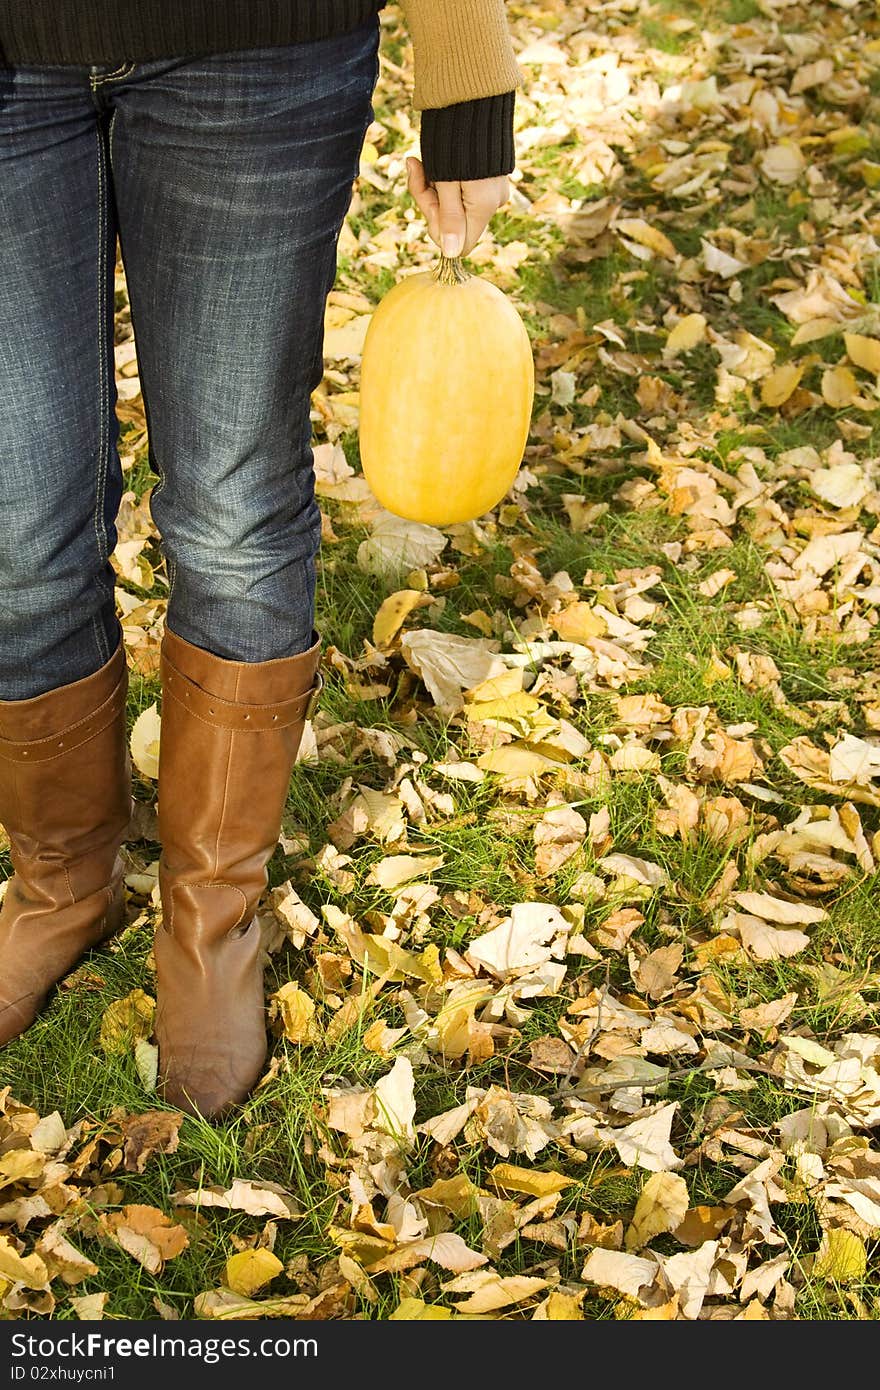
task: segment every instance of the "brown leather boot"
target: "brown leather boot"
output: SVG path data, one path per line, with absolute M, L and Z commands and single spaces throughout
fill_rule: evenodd
M 70 970 L 82 955 L 118 929 L 124 913 L 123 864 L 118 855 L 131 815 L 130 771 L 125 716 L 128 671 L 122 642 L 109 661 L 92 676 L 25 700 L 0 702 L 0 820 L 9 834 L 14 874 L 7 886 L 0 913 L 0 1044 L 8 1041 L 29 1026 L 44 1003 L 48 990 Z
M 222 659 L 166 630 L 162 648 L 163 707 L 159 767 L 159 826 L 163 849 L 159 873 L 163 916 L 154 947 L 157 981 L 156 1035 L 164 1099 L 189 1112 L 212 1118 L 246 1097 L 262 1072 L 267 1052 L 260 934 L 254 915 L 267 881 L 266 865 L 277 844 L 290 778 L 304 728 L 321 688 L 318 640 L 305 654 L 259 663 L 243 663 Z

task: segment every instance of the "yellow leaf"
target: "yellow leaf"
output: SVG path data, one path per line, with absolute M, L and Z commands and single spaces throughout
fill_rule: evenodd
M 478 1315 L 490 1313 L 526 1301 L 547 1287 L 548 1280 L 535 1277 L 514 1275 L 505 1277 L 492 1270 L 487 1271 L 480 1270 L 460 1277 L 443 1286 L 446 1293 L 469 1293 L 469 1297 L 456 1304 L 456 1310 L 462 1313 Z
M 854 167 L 855 171 L 859 173 L 865 184 L 870 188 L 880 188 L 880 163 L 866 159 L 861 159 Z
M 480 756 L 476 765 L 482 770 L 501 774 L 506 777 L 526 777 L 559 770 L 559 763 L 518 743 L 514 743 L 490 750 Z
M 155 1008 L 155 1000 L 140 989 L 135 989 L 122 998 L 111 1003 L 102 1016 L 99 1039 L 101 1046 L 105 1053 L 112 1054 L 124 1053 L 133 1042 L 148 1038 L 152 1031 Z
M 461 1219 L 474 1215 L 478 1210 L 478 1200 L 481 1194 L 480 1190 L 465 1173 L 459 1173 L 448 1179 L 438 1179 L 430 1187 L 421 1189 L 415 1194 L 422 1202 L 447 1208 L 454 1216 Z
M 580 1305 L 580 1299 L 583 1295 L 575 1296 L 554 1292 L 548 1296 L 546 1303 L 546 1320 L 584 1320 L 584 1315 Z
M 687 1185 L 681 1177 L 668 1171 L 660 1171 L 651 1174 L 645 1183 L 638 1199 L 632 1221 L 626 1233 L 625 1243 L 627 1250 L 639 1249 L 647 1245 L 654 1236 L 675 1230 L 682 1222 L 688 1210 L 689 1198 Z
M 815 1278 L 840 1283 L 845 1283 L 864 1277 L 867 1264 L 867 1252 L 863 1241 L 857 1234 L 839 1226 L 825 1231 L 813 1264 L 812 1273 Z
M 681 318 L 670 331 L 663 349 L 663 356 L 671 357 L 683 352 L 690 350 L 706 339 L 707 321 L 701 313 L 691 313 Z
M 791 338 L 791 346 L 797 346 L 829 336 L 840 331 L 840 320 L 829 317 L 822 316 L 804 321 Z
M 641 218 L 623 218 L 614 223 L 614 229 L 631 240 L 666 259 L 674 261 L 680 257 L 674 245 L 666 235 Z
M 409 589 L 396 592 L 384 600 L 377 612 L 374 619 L 372 637 L 375 645 L 381 647 L 389 645 L 410 613 L 425 602 L 425 595 L 418 590 Z
M 732 678 L 732 668 L 720 659 L 714 648 L 703 673 L 703 680 L 706 685 L 710 685 Z
M 390 1315 L 390 1320 L 448 1320 L 452 1318 L 452 1312 L 449 1308 L 433 1304 L 427 1304 L 422 1299 L 406 1297 L 402 1299 L 398 1307 Z
M 372 318 L 371 314 L 352 315 L 349 311 L 347 319 L 341 323 L 333 323 L 333 317 L 342 318 L 341 312 L 333 315 L 328 312 L 328 321 L 325 326 L 323 345 L 324 356 L 330 359 L 358 358 L 362 355 L 367 332 Z
M 844 333 L 844 338 L 847 354 L 852 362 L 857 366 L 869 372 L 880 375 L 880 340 L 857 334 Z
M 280 987 L 272 997 L 277 1006 L 286 1038 L 294 1043 L 307 1045 L 320 1043 L 322 1039 L 321 1029 L 315 1017 L 315 1004 L 308 994 L 295 982 L 289 982 Z M 236 1292 L 250 1292 L 250 1290 L 236 1289 Z
M 405 855 L 389 856 L 374 865 L 366 881 L 370 885 L 379 886 L 387 891 L 391 891 L 412 880 L 428 875 L 445 863 L 445 857 L 441 855 Z
M 561 640 L 578 643 L 582 643 L 590 638 L 605 635 L 608 627 L 602 617 L 595 613 L 590 604 L 582 601 L 570 605 L 550 619 L 551 624 Z
M 467 706 L 468 718 L 476 721 L 495 720 L 504 720 L 509 721 L 524 718 L 541 707 L 539 699 L 524 691 L 519 691 L 511 695 L 494 700 L 478 702 Z
M 46 1164 L 46 1155 L 31 1149 L 14 1149 L 0 1157 L 0 1188 L 38 1176 Z
M 38 1254 L 20 1255 L 7 1237 L 0 1235 L 0 1275 L 13 1281 L 23 1283 L 27 1288 L 38 1289 L 46 1287 L 49 1281 L 47 1266 Z
M 259 1248 L 244 1251 L 231 1256 L 226 1265 L 225 1276 L 225 1285 L 235 1293 L 244 1296 L 249 1296 L 263 1288 L 281 1273 L 284 1267 L 281 1261 L 268 1249 Z
M 558 1173 L 519 1167 L 508 1163 L 498 1163 L 491 1169 L 490 1176 L 494 1185 L 508 1191 L 520 1192 L 535 1197 L 542 1197 L 552 1193 L 560 1192 L 572 1184 L 575 1180 Z
M 803 364 L 786 363 L 772 371 L 764 378 L 761 388 L 761 398 L 764 405 L 770 407 L 777 407 L 785 402 L 791 396 L 798 385 L 804 372 Z
M 478 703 L 504 699 L 521 691 L 523 686 L 523 670 L 519 668 L 510 668 L 495 676 L 487 678 L 469 690 L 465 691 L 465 701 Z
M 847 365 L 839 365 L 832 368 L 826 369 L 822 376 L 821 389 L 823 398 L 828 405 L 836 409 L 843 408 L 851 404 L 858 393 L 858 383 L 852 370 Z
M 155 780 L 158 776 L 161 721 L 155 701 L 137 717 L 133 726 L 130 739 L 131 758 L 136 767 L 146 776 Z
M 621 1304 L 621 1311 L 619 1315 L 627 1320 L 677 1320 L 679 1308 L 678 1299 L 676 1297 L 659 1305 L 647 1308 L 636 1308 L 631 1311 L 625 1310 Z

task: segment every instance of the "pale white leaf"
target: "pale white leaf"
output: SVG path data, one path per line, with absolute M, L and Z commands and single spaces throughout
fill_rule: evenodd
M 130 746 L 132 761 L 143 775 L 154 780 L 158 778 L 159 764 L 159 749 L 161 726 L 161 721 L 156 702 L 154 702 L 138 716 L 133 725 L 130 738 Z
M 399 1055 L 390 1072 L 379 1081 L 375 1087 L 376 1111 L 375 1126 L 399 1140 L 406 1140 L 408 1145 L 415 1140 L 415 1130 L 413 1124 L 415 1109 L 413 1068 L 408 1058 Z
M 648 1115 L 619 1130 L 611 1131 L 614 1144 L 623 1163 L 631 1167 L 636 1165 L 654 1172 L 678 1169 L 682 1167 L 682 1161 L 675 1153 L 670 1142 L 671 1126 L 679 1103 L 673 1102 L 659 1107 Z
M 733 892 L 733 899 L 748 913 L 767 921 L 781 925 L 812 924 L 827 920 L 828 914 L 826 910 L 818 906 L 799 902 L 793 903 L 775 897 L 769 893 L 745 891 Z
M 631 1254 L 597 1247 L 591 1251 L 583 1267 L 581 1276 L 584 1281 L 604 1289 L 611 1289 L 631 1298 L 638 1299 L 642 1289 L 652 1284 L 657 1276 L 659 1267 L 656 1258 L 648 1259 Z
M 550 944 L 559 933 L 567 936 L 571 927 L 557 907 L 544 903 L 524 903 L 513 906 L 510 917 L 497 927 L 472 941 L 465 953 L 467 961 L 477 968 L 483 967 L 500 979 L 508 978 L 550 960 L 552 955 Z

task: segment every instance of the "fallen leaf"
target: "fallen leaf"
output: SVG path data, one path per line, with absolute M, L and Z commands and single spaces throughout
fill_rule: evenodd
M 268 1182 L 258 1183 L 236 1178 L 228 1188 L 216 1187 L 202 1187 L 196 1190 L 176 1194 L 174 1199 L 177 1204 L 197 1207 L 214 1207 L 224 1210 L 241 1211 L 253 1216 L 269 1216 L 288 1219 L 300 1214 L 295 1198 L 280 1185 Z
M 761 386 L 761 399 L 765 406 L 778 407 L 790 398 L 799 384 L 805 370 L 804 364 L 786 363 L 771 371 L 764 379 Z
M 152 1031 L 155 1011 L 155 1000 L 139 988 L 109 1005 L 102 1016 L 99 1037 L 100 1045 L 105 1053 L 115 1055 L 127 1052 L 133 1043 L 149 1037 Z
M 126 1116 L 120 1126 L 124 1140 L 123 1157 L 125 1171 L 143 1173 L 149 1159 L 155 1154 L 170 1154 L 177 1151 L 179 1140 L 179 1130 L 184 1116 L 179 1112 L 171 1111 L 152 1111 L 141 1114 Z
M 79 1251 L 66 1236 L 63 1223 L 58 1221 L 44 1231 L 35 1247 L 35 1254 L 44 1260 L 50 1281 L 59 1276 L 65 1284 L 72 1286 L 99 1273 L 99 1267 Z
M 553 953 L 552 943 L 560 934 L 567 938 L 571 926 L 555 906 L 543 903 L 523 903 L 514 905 L 508 918 L 497 927 L 470 942 L 464 956 L 476 968 L 484 968 L 501 980 L 505 980 L 551 960 Z
M 755 959 L 764 961 L 788 958 L 799 953 L 809 944 L 809 938 L 802 932 L 792 929 L 779 929 L 757 918 L 743 914 L 736 914 L 739 935 L 744 947 Z
M 299 1045 L 308 1045 L 319 1044 L 322 1040 L 322 1031 L 315 1015 L 315 1003 L 307 993 L 295 982 L 288 982 L 280 987 L 270 998 L 278 1013 L 287 1040 Z M 251 1292 L 242 1290 L 236 1292 Z
M 463 692 L 504 669 L 504 664 L 496 654 L 497 643 L 482 638 L 472 639 L 426 629 L 406 633 L 401 640 L 401 649 L 405 662 L 424 682 L 435 704 L 441 710 L 452 713 L 461 709 L 464 703 Z
M 633 980 L 639 992 L 647 994 L 649 998 L 657 1000 L 669 992 L 677 982 L 677 972 L 682 964 L 684 949 L 680 944 L 676 943 L 668 946 L 658 948 L 640 961 L 633 971 Z
M 828 914 L 825 909 L 808 903 L 787 901 L 763 892 L 737 891 L 732 894 L 733 899 L 748 913 L 766 921 L 782 925 L 805 924 L 812 924 L 828 920 Z
M 542 1278 L 517 1275 L 505 1277 L 492 1270 L 465 1274 L 442 1286 L 445 1294 L 469 1293 L 470 1296 L 455 1304 L 456 1311 L 463 1314 L 482 1315 L 525 1302 L 547 1287 L 548 1281 Z
M 396 1059 L 391 1071 L 378 1082 L 374 1089 L 376 1104 L 375 1126 L 410 1146 L 415 1140 L 414 1118 L 415 1114 L 414 1081 L 412 1065 L 409 1059 L 401 1056 Z
M 670 1140 L 672 1122 L 679 1103 L 674 1102 L 659 1107 L 642 1119 L 636 1121 L 622 1129 L 611 1132 L 612 1140 L 623 1163 L 630 1167 L 638 1165 L 652 1172 L 660 1172 L 680 1168 L 683 1164 L 671 1147 Z
M 470 1249 L 460 1235 L 450 1232 L 443 1232 L 400 1246 L 394 1251 L 367 1266 L 370 1275 L 401 1272 L 421 1264 L 427 1260 L 450 1272 L 461 1273 L 479 1268 L 488 1262 L 488 1256 Z
M 650 1243 L 654 1236 L 675 1230 L 682 1222 L 688 1210 L 689 1200 L 687 1185 L 681 1177 L 669 1172 L 653 1172 L 646 1181 L 639 1196 L 631 1223 L 626 1232 L 625 1241 L 627 1250 L 639 1249 Z
M 785 186 L 789 186 L 799 181 L 807 164 L 804 155 L 798 146 L 790 142 L 785 142 L 768 147 L 761 157 L 759 163 L 764 176 L 772 182 Z
M 679 319 L 670 331 L 663 349 L 663 357 L 674 357 L 683 352 L 689 351 L 706 339 L 707 322 L 703 314 L 694 312 L 686 315 Z
M 373 524 L 370 537 L 359 545 L 357 556 L 358 567 L 366 573 L 386 578 L 430 564 L 437 559 L 448 543 L 445 535 L 434 527 L 401 518 L 385 512 Z
M 857 366 L 880 377 L 880 340 L 859 334 L 849 333 L 844 333 L 844 341 L 847 354 L 852 362 Z
M 157 1274 L 163 1269 L 165 1262 L 179 1256 L 190 1243 L 185 1229 L 155 1207 L 142 1204 L 128 1204 L 116 1212 L 102 1215 L 100 1222 L 101 1230 L 146 1269 L 149 1273 Z
M 235 1293 L 249 1297 L 264 1287 L 279 1275 L 284 1269 L 283 1263 L 267 1248 L 256 1248 L 239 1252 L 228 1259 L 225 1270 L 225 1285 Z
M 522 1193 L 534 1197 L 542 1197 L 562 1191 L 576 1181 L 559 1173 L 532 1169 L 526 1169 L 506 1163 L 499 1163 L 492 1168 L 489 1175 L 493 1185 L 503 1190 Z
M 24 1256 L 19 1253 L 8 1237 L 0 1234 L 0 1277 L 22 1284 L 29 1289 L 41 1289 L 48 1286 L 49 1276 L 47 1267 L 43 1259 L 35 1253 Z
M 835 409 L 841 409 L 851 405 L 858 394 L 858 383 L 852 370 L 847 365 L 838 365 L 823 372 L 821 383 L 821 389 L 823 398 L 828 405 Z
M 130 738 L 130 748 L 132 761 L 142 774 L 152 780 L 157 780 L 159 769 L 159 749 L 161 730 L 161 719 L 155 701 L 137 717 L 132 728 Z
M 813 1262 L 811 1273 L 813 1278 L 836 1283 L 848 1283 L 863 1278 L 867 1268 L 867 1252 L 863 1240 L 855 1233 L 842 1227 L 834 1227 L 825 1231 Z
M 388 646 L 392 641 L 410 613 L 426 602 L 425 594 L 417 590 L 407 589 L 392 594 L 382 602 L 374 617 L 372 633 L 373 642 L 380 648 Z
M 445 855 L 400 855 L 386 857 L 375 864 L 366 879 L 366 883 L 391 891 L 415 879 L 420 879 L 429 875 L 445 863 Z
M 657 1261 L 622 1252 L 596 1248 L 589 1255 L 582 1269 L 581 1279 L 602 1289 L 608 1289 L 633 1299 L 639 1299 L 642 1289 L 649 1287 L 654 1283 L 659 1271 Z

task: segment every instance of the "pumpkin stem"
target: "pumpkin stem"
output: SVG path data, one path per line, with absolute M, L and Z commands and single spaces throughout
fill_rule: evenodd
M 435 272 L 435 279 L 440 283 L 450 285 L 459 285 L 465 283 L 470 277 L 464 267 L 460 258 L 449 258 L 441 254 L 438 267 Z

